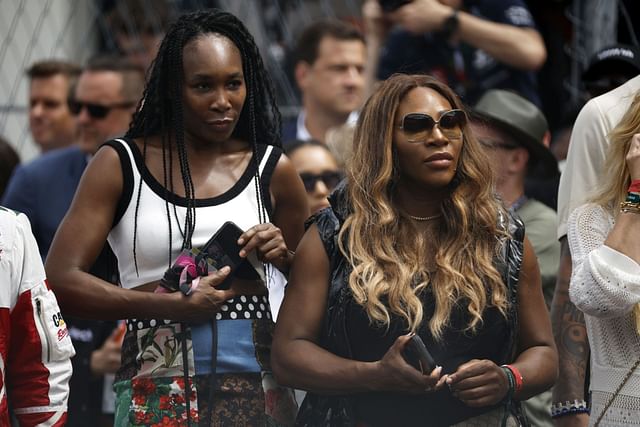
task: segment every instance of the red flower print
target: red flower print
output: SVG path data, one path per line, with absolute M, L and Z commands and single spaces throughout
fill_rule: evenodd
M 178 377 L 174 380 L 175 382 L 182 391 L 185 387 L 185 382 L 183 377 Z
M 167 416 L 164 416 L 160 422 L 152 425 L 152 427 L 172 427 L 176 426 L 176 421 Z
M 146 401 L 146 396 L 137 394 L 136 393 L 133 397 L 134 404 L 137 406 L 145 406 L 147 402 Z
M 134 412 L 135 422 L 137 424 L 142 424 L 145 422 L 146 414 L 144 411 L 136 411 Z
M 147 378 L 141 378 L 132 380 L 132 386 L 134 394 L 138 394 L 147 395 L 154 393 L 156 389 L 156 385 L 151 379 Z
M 185 399 L 183 395 L 181 394 L 171 394 L 171 398 L 174 404 L 177 405 L 184 405 L 185 403 Z
M 172 399 L 170 396 L 164 395 L 159 397 L 159 404 L 158 408 L 161 410 L 168 410 L 172 408 Z

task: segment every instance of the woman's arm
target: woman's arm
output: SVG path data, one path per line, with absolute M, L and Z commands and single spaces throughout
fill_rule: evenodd
M 558 375 L 558 357 L 552 332 L 549 314 L 543 297 L 540 274 L 534 250 L 527 238 L 525 238 L 524 247 L 524 255 L 518 288 L 518 319 L 519 323 L 517 357 L 513 365 L 521 372 L 523 379 L 523 389 L 515 396 L 520 400 L 527 399 L 548 389 L 553 385 Z
M 542 37 L 536 29 L 528 27 L 520 27 L 506 23 L 494 22 L 463 11 L 458 11 L 458 27 L 455 33 L 455 37 L 468 44 L 484 51 L 496 60 L 509 66 L 523 70 L 538 70 L 545 62 L 547 53 Z M 414 34 L 440 30 L 444 27 L 446 20 L 453 14 L 454 9 L 436 0 L 414 0 L 391 14 L 392 20 Z
M 329 281 L 329 261 L 315 224 L 305 234 L 297 250 L 285 296 L 276 327 L 272 351 L 272 366 L 279 384 L 326 394 L 343 394 L 378 390 L 413 392 L 424 392 L 427 388 L 435 386 L 440 372 L 439 367 L 429 376 L 423 375 L 409 365 L 402 359 L 401 352 L 409 337 L 400 336 L 381 361 L 373 362 L 362 362 L 339 357 L 320 347 L 318 343 L 322 324 L 325 315 Z
M 234 291 L 219 291 L 210 287 L 222 281 L 229 271 L 224 269 L 201 280 L 199 288 L 190 296 L 185 298 L 181 293 L 159 294 L 129 290 L 117 287 L 88 273 L 105 242 L 113 223 L 116 207 L 122 192 L 123 182 L 119 158 L 115 150 L 110 147 L 103 147 L 97 152 L 84 173 L 71 206 L 57 232 L 48 255 L 46 266 L 49 282 L 54 289 L 64 312 L 74 316 L 99 319 L 148 318 L 169 318 L 177 320 L 209 319 L 220 304 L 234 295 Z
M 640 244 L 634 240 L 636 231 L 640 225 L 640 215 L 631 213 L 621 213 L 610 231 L 608 215 L 603 208 L 595 205 L 585 205 L 575 210 L 568 221 L 568 236 L 573 262 L 573 272 L 570 285 L 570 297 L 579 309 L 592 316 L 603 318 L 619 317 L 628 314 L 640 299 Z
M 529 241 L 525 237 L 523 261 L 519 277 L 517 310 L 519 322 L 517 358 L 513 364 L 523 377 L 523 388 L 514 396 L 520 400 L 527 399 L 551 387 L 558 375 L 558 361 L 549 318 L 542 291 L 540 275 L 534 251 Z M 493 405 L 503 400 L 507 393 L 509 385 L 505 372 L 493 362 L 489 360 L 472 360 L 460 366 L 447 380 L 453 394 L 469 406 L 478 407 Z
M 304 232 L 304 223 L 309 215 L 309 210 L 305 191 L 301 179 L 288 158 L 283 154 L 276 165 L 271 181 L 270 188 L 274 211 L 272 219 L 273 224 L 259 224 L 246 231 L 241 237 L 238 243 L 244 246 L 239 255 L 244 257 L 253 249 L 257 250 L 259 259 L 274 265 L 285 274 L 289 272 L 295 250 Z

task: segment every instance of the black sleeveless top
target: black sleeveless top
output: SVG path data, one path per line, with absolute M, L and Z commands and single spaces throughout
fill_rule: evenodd
M 350 267 L 337 246 L 337 236 L 344 219 L 348 214 L 344 188 L 340 186 L 330 199 L 332 206 L 318 213 L 312 220 L 317 226 L 331 264 L 331 280 L 321 343 L 323 347 L 340 356 L 354 360 L 367 361 L 380 360 L 398 336 L 409 332 L 405 320 L 393 316 L 388 329 L 371 325 L 364 309 L 354 301 L 347 283 Z M 472 359 L 489 359 L 500 365 L 512 361 L 517 325 L 516 307 L 517 283 L 522 258 L 523 224 L 515 218 L 505 218 L 505 225 L 513 237 L 503 245 L 503 260 L 497 260 L 496 265 L 508 287 L 510 305 L 507 319 L 494 307 L 485 308 L 483 322 L 475 332 L 464 331 L 470 319 L 464 301 L 453 308 L 449 323 L 440 341 L 435 341 L 428 329 L 427 321 L 423 322 L 418 332 L 437 363 L 443 367 L 443 374 L 455 372 L 458 366 Z M 369 426 L 411 425 L 447 426 L 492 410 L 496 407 L 470 408 L 453 396 L 446 387 L 437 392 L 417 396 L 390 392 L 366 393 L 343 396 L 321 396 L 309 392 L 299 412 L 298 425 L 351 425 L 357 423 Z M 435 298 L 428 289 L 423 295 L 424 319 L 430 319 L 435 310 Z

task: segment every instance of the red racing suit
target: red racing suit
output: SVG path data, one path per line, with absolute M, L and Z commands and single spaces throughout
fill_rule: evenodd
M 36 242 L 31 232 L 30 224 L 26 216 L 0 207 L 0 426 L 10 426 L 9 406 L 21 426 L 64 426 L 67 416 L 67 401 L 69 393 L 69 382 L 72 372 L 70 359 L 75 352 L 55 297 L 46 282 L 44 270 Z

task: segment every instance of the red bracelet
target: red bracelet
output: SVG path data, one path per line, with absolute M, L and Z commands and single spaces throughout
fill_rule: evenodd
M 636 193 L 639 194 L 640 192 L 640 180 L 633 180 L 630 185 L 628 191 L 628 192 L 632 193 Z
M 502 365 L 502 366 L 507 368 L 512 372 L 515 379 L 515 392 L 517 393 L 522 389 L 523 385 L 523 378 L 521 374 L 517 368 L 515 366 L 507 364 L 508 365 Z

